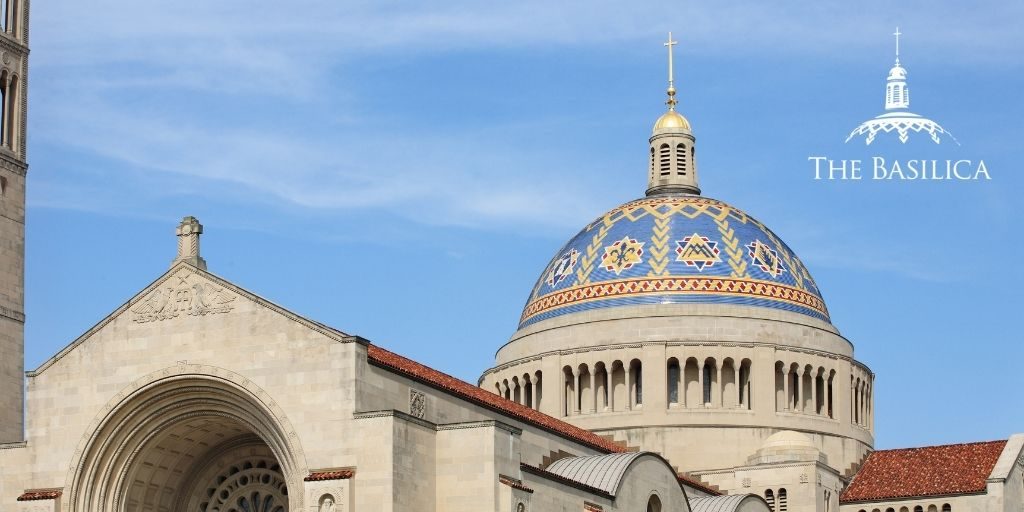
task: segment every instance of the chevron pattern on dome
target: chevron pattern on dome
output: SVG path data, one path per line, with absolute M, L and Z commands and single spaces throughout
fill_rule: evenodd
M 744 212 L 718 200 L 687 194 L 651 196 L 629 202 L 606 213 L 587 226 L 560 250 L 545 269 L 533 289 L 520 320 L 520 328 L 548 319 L 576 312 L 627 305 L 677 303 L 731 304 L 771 308 L 800 313 L 828 323 L 828 312 L 817 286 L 802 262 L 771 230 Z

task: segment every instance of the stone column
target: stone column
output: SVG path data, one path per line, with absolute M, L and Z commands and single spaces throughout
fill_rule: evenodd
M 592 414 L 597 412 L 597 397 L 596 374 L 596 368 L 592 368 L 589 373 L 590 389 L 590 393 L 592 398 L 592 402 L 588 408 L 588 412 Z
M 734 385 L 735 397 L 734 395 L 735 402 L 734 407 L 739 409 L 742 401 L 740 397 L 744 395 L 744 388 L 740 379 L 742 364 L 742 358 L 740 363 L 733 362 L 734 374 Z
M 783 410 L 786 411 L 790 410 L 790 406 L 792 402 L 792 399 L 790 395 L 790 387 L 791 383 L 790 374 L 790 370 L 787 366 L 782 369 L 784 370 L 783 375 L 784 403 Z
M 817 377 L 816 372 L 812 371 L 811 378 L 810 411 L 810 413 L 815 415 L 819 414 L 817 404 L 818 400 L 817 391 Z
M 633 399 L 632 390 L 631 362 L 627 360 L 624 364 L 625 392 L 626 390 L 625 406 L 625 410 L 628 411 L 632 410 Z

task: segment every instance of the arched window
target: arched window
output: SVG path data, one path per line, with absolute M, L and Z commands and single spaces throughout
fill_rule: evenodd
M 6 119 L 4 123 L 6 128 L 5 135 L 8 146 L 13 150 L 16 146 L 16 141 L 17 133 L 15 121 L 15 112 L 17 111 L 18 91 L 18 79 L 17 75 L 12 75 L 8 89 L 7 98 Z
M 598 393 L 598 402 L 595 408 L 599 411 L 606 410 L 609 406 L 609 375 L 606 366 L 603 362 L 600 362 L 595 365 L 595 372 L 596 390 Z
M 578 366 L 578 372 L 577 401 L 576 406 L 578 411 L 582 414 L 592 411 L 594 406 L 594 392 L 591 386 L 591 377 L 589 367 L 585 363 Z
M 18 0 L 10 0 L 10 4 L 8 8 L 8 14 L 10 22 L 8 28 L 7 26 L 7 31 L 17 37 L 17 32 L 19 25 L 17 18 L 18 8 Z
M 511 390 L 509 386 L 508 380 L 504 380 L 506 381 L 503 381 L 504 394 L 504 398 L 507 400 L 511 399 Z
M 927 509 L 928 511 L 929 512 L 938 512 L 938 509 L 936 505 L 934 504 L 930 504 Z
M 833 387 L 833 383 L 835 374 L 835 370 L 831 370 L 829 376 L 827 386 L 827 413 L 829 418 L 834 418 L 834 408 Z
M 791 398 L 789 406 L 792 411 L 799 411 L 801 391 L 800 390 L 800 379 L 799 370 L 793 369 L 790 374 L 790 390 Z
M 786 407 L 786 399 L 785 380 L 786 378 L 784 368 L 784 363 L 777 361 L 775 367 L 775 381 L 776 403 L 776 411 L 784 411 Z
M 751 364 L 750 360 L 744 359 L 741 363 L 739 374 L 739 378 L 740 380 L 738 388 L 739 393 L 738 402 L 741 408 L 751 409 L 751 399 L 752 395 L 750 387 L 750 368 Z
M 686 146 L 680 143 L 676 147 L 676 155 L 677 175 L 686 175 Z
M 7 87 L 10 77 L 5 70 L 0 76 L 0 144 L 6 144 L 8 128 L 7 117 L 7 112 L 9 108 L 7 100 L 9 96 Z
M 918 505 L 913 508 L 914 512 L 924 512 L 924 510 L 922 506 L 920 505 Z
M 788 502 L 787 504 L 788 499 L 787 492 L 785 488 L 781 488 L 778 493 L 778 512 L 787 512 L 788 508 Z
M 894 508 L 890 507 L 888 508 L 887 508 L 885 512 L 895 512 Z
M 703 403 L 708 404 L 712 402 L 712 374 L 713 374 L 711 365 L 706 361 L 703 368 Z
M 635 366 L 632 371 L 634 378 L 635 405 L 643 405 L 643 383 L 642 364 L 638 361 L 634 359 Z
M 575 381 L 572 370 L 568 365 L 563 368 L 563 378 L 564 384 L 563 388 L 564 400 L 564 405 L 563 412 L 564 416 L 568 416 L 572 415 L 575 392 Z
M 659 149 L 660 157 L 660 176 L 669 176 L 671 169 L 671 152 L 669 144 L 662 144 Z
M 771 511 L 775 512 L 775 496 L 773 490 L 767 489 L 765 492 L 765 499 L 768 504 Z M 861 512 L 866 512 L 862 510 Z
M 662 512 L 662 505 L 660 499 L 657 495 L 653 494 L 650 497 L 646 508 L 647 512 Z
M 691 357 L 687 359 L 684 369 L 684 399 L 687 407 L 694 407 L 699 406 L 702 392 L 699 385 L 700 379 L 700 369 L 697 360 Z
M 721 406 L 726 407 L 734 408 L 738 405 L 737 378 L 737 370 L 734 361 L 730 358 L 724 358 L 719 374 L 721 399 Z
M 823 374 L 823 369 L 819 369 L 815 378 L 815 399 L 814 410 L 815 414 L 821 415 L 824 411 L 826 399 L 825 394 L 825 382 Z
M 942 512 L 951 512 L 951 505 L 948 503 L 944 503 L 941 508 Z
M 668 361 L 667 376 L 668 400 L 670 404 L 679 404 L 679 393 L 680 371 L 678 359 L 672 358 Z

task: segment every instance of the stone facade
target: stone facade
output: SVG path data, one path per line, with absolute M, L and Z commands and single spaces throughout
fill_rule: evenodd
M 0 443 L 18 441 L 22 439 L 24 336 L 24 270 L 26 161 L 24 129 L 27 117 L 27 103 L 26 94 L 28 63 L 28 7 L 27 2 L 12 2 L 4 12 L 7 18 L 0 20 L 0 101 L 3 105 L 0 117 Z

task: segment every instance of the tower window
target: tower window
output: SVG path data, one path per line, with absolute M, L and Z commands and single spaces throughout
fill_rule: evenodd
M 771 511 L 775 512 L 775 498 L 773 490 L 767 489 L 765 492 L 765 499 L 768 504 Z
M 686 175 L 686 146 L 683 144 L 678 144 L 676 147 L 676 157 L 677 175 Z
M 650 172 L 652 180 L 655 176 L 655 172 L 656 168 L 655 163 L 655 159 L 656 153 L 655 148 L 651 147 L 650 150 Z
M 660 176 L 669 176 L 671 172 L 671 155 L 670 146 L 667 144 L 662 144 L 659 149 L 660 167 Z
M 781 488 L 778 493 L 778 512 L 787 512 L 788 508 L 787 498 L 787 492 L 785 488 Z

